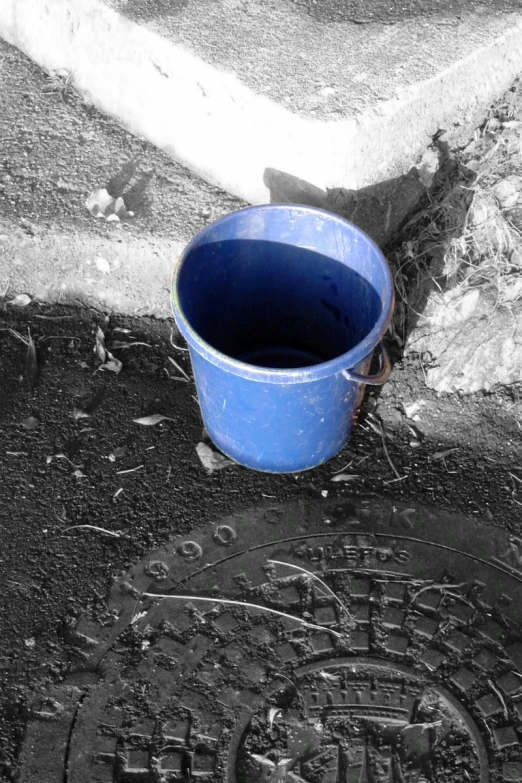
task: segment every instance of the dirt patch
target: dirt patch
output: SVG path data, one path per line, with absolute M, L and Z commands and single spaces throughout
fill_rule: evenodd
M 453 509 L 504 528 L 513 534 L 513 558 L 517 559 L 522 479 L 520 468 L 522 402 L 516 389 L 462 398 L 439 396 L 425 388 L 421 366 L 411 360 L 396 364 L 392 378 L 378 398 L 369 397 L 359 427 L 343 452 L 328 464 L 304 474 L 267 476 L 232 465 L 208 476 L 195 449 L 203 438 L 194 385 L 174 378 L 183 376 L 168 359 L 169 355 L 190 375 L 187 355 L 171 346 L 171 322 L 112 317 L 107 325 L 102 313 L 57 306 L 50 308 L 33 303 L 23 308 L 4 304 L 0 327 L 0 367 L 3 383 L 0 413 L 2 434 L 1 469 L 1 520 L 3 591 L 0 649 L 3 682 L 1 732 L 3 774 L 8 781 L 16 775 L 18 751 L 26 730 L 27 706 L 33 695 L 63 681 L 79 664 L 69 631 L 83 612 L 106 616 L 105 595 L 114 576 L 173 535 L 193 531 L 220 516 L 252 506 L 295 499 L 327 501 L 370 494 Z M 95 348 L 98 324 L 105 329 L 105 347 L 123 364 L 120 374 L 98 368 L 102 362 Z M 36 349 L 38 376 L 33 391 L 28 388 L 26 342 L 29 330 Z M 137 425 L 134 420 L 154 413 L 169 417 L 154 426 Z

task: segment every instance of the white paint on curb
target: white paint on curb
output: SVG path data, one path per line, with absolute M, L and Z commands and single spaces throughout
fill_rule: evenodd
M 262 180 L 266 167 L 279 169 L 321 188 L 342 187 L 354 189 L 405 173 L 416 161 L 439 128 L 451 129 L 456 123 L 471 125 L 490 102 L 509 86 L 522 69 L 522 20 L 513 16 L 511 31 L 429 80 L 404 89 L 401 99 L 383 102 L 378 109 L 358 117 L 339 120 L 310 120 L 295 114 L 242 84 L 235 74 L 220 70 L 153 32 L 129 20 L 96 0 L 2 0 L 0 7 L 0 34 L 47 70 L 65 68 L 73 73 L 76 87 L 103 111 L 116 117 L 134 133 L 143 136 L 212 183 L 254 204 L 269 201 L 269 193 Z

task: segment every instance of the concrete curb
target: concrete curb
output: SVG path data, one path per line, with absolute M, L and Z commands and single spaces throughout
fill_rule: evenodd
M 400 98 L 381 102 L 376 109 L 357 116 L 334 121 L 302 117 L 242 84 L 236 75 L 218 68 L 95 0 L 5 0 L 0 5 L 0 34 L 47 70 L 65 68 L 73 73 L 76 87 L 105 112 L 116 117 L 134 133 L 143 136 L 211 182 L 252 203 L 263 203 L 271 199 L 263 178 L 267 168 L 281 170 L 321 188 L 341 187 L 355 189 L 404 174 L 416 163 L 439 128 L 447 129 L 450 139 L 472 128 L 489 104 L 507 88 L 522 70 L 522 18 L 512 15 L 508 32 L 426 81 L 405 87 Z
M 185 243 L 175 239 L 155 238 L 153 248 L 149 237 L 132 237 L 132 242 L 117 235 L 110 237 L 94 237 L 85 232 L 72 232 L 43 229 L 35 236 L 30 236 L 12 222 L 0 219 L 0 285 L 6 284 L 3 275 L 9 275 L 13 285 L 8 288 L 9 298 L 14 293 L 26 292 L 38 301 L 71 303 L 77 301 L 105 311 L 124 313 L 135 316 L 154 315 L 161 318 L 171 318 L 170 285 L 174 261 L 181 253 Z

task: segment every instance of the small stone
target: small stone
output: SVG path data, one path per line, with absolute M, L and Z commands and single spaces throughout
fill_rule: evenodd
M 95 264 L 98 270 L 104 274 L 108 274 L 112 271 L 109 263 L 105 258 L 98 256 L 95 259 Z
M 8 235 L 6 234 L 0 234 L 0 242 L 4 242 L 8 240 Z
M 522 190 L 522 179 L 515 175 L 506 178 L 502 180 L 494 187 L 493 192 L 499 204 L 502 209 L 507 209 L 514 206 L 519 199 L 520 194 Z
M 404 403 L 403 407 L 405 414 L 408 419 L 415 420 L 416 415 L 419 411 L 422 406 L 426 404 L 425 400 L 421 399 L 410 403 Z

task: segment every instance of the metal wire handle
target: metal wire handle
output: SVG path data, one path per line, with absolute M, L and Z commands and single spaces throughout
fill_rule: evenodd
M 374 375 L 363 375 L 350 370 L 343 370 L 342 375 L 349 381 L 363 384 L 376 385 L 382 385 L 387 381 L 391 373 L 392 367 L 390 359 L 386 349 L 381 340 L 377 346 L 380 350 L 380 369 L 378 373 Z

